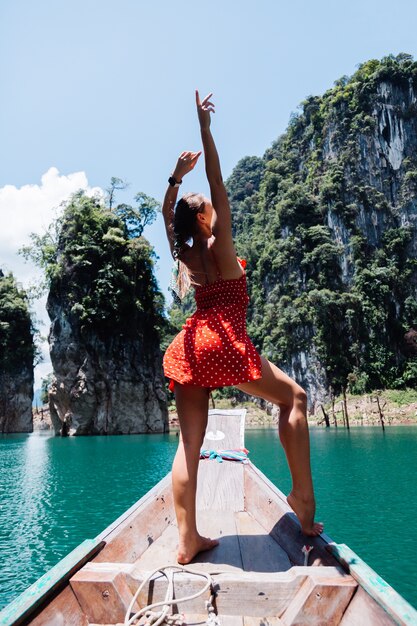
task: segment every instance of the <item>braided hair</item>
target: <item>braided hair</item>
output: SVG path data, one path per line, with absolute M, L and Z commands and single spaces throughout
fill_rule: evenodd
M 197 220 L 197 214 L 204 211 L 205 201 L 204 194 L 191 192 L 184 195 L 178 202 L 175 208 L 172 226 L 174 245 L 173 254 L 175 262 L 171 278 L 170 290 L 176 303 L 179 304 L 189 289 L 190 283 L 187 269 L 181 258 L 188 247 L 188 241 L 192 238 L 195 233 Z

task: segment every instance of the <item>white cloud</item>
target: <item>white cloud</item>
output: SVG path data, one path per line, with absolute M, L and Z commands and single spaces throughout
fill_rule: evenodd
M 20 247 L 30 243 L 29 236 L 31 232 L 42 234 L 59 211 L 59 205 L 77 190 L 84 189 L 88 196 L 105 193 L 98 187 L 89 187 L 87 177 L 84 172 L 77 172 L 66 175 L 61 175 L 56 167 L 50 167 L 41 178 L 41 184 L 28 184 L 18 188 L 12 185 L 6 185 L 0 188 L 0 268 L 5 272 L 12 271 L 17 280 L 25 288 L 39 281 L 41 274 L 40 270 L 32 264 L 26 262 L 17 252 Z M 45 309 L 46 297 L 42 297 L 33 307 L 36 316 L 39 321 L 39 328 L 42 335 L 47 336 L 49 327 L 49 319 Z M 48 347 L 45 340 L 42 345 L 42 352 L 45 360 L 35 368 L 35 388 L 39 388 L 41 379 L 52 369 L 49 359 Z

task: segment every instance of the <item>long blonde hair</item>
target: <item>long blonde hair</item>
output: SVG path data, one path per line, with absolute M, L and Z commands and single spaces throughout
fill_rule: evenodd
M 191 284 L 187 267 L 182 261 L 181 258 L 189 247 L 188 242 L 195 233 L 197 218 L 197 214 L 203 212 L 205 204 L 204 194 L 198 193 L 193 193 L 191 192 L 184 195 L 178 202 L 175 208 L 172 229 L 174 245 L 173 254 L 175 260 L 171 275 L 170 289 L 176 302 L 180 303 L 188 291 Z

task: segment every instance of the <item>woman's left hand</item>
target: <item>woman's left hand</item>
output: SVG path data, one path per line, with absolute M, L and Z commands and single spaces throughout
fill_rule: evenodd
M 184 150 L 178 159 L 177 164 L 173 173 L 174 178 L 179 181 L 194 168 L 200 155 L 201 155 L 201 151 L 197 152 L 185 151 Z

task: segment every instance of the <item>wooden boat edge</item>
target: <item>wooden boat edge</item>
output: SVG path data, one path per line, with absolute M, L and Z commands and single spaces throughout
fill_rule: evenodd
M 339 544 L 332 542 L 327 545 L 327 549 L 334 555 L 346 570 L 358 583 L 391 617 L 395 619 L 398 624 L 406 626 L 412 626 L 417 624 L 417 611 L 390 585 L 351 549 L 345 544 Z
M 18 626 L 25 623 L 34 613 L 68 583 L 69 579 L 88 562 L 99 554 L 106 544 L 106 539 L 117 530 L 121 531 L 123 527 L 135 513 L 154 498 L 162 490 L 169 485 L 171 473 L 169 471 L 160 481 L 93 539 L 86 539 L 61 559 L 50 569 L 0 611 L 0 626 Z
M 27 619 L 56 592 L 57 586 L 63 585 L 73 574 L 98 555 L 106 544 L 105 539 L 120 533 L 132 517 L 163 490 L 169 487 L 171 472 L 169 472 L 150 490 L 92 540 L 86 540 L 66 556 L 0 612 L 0 626 L 9 626 L 27 623 Z M 398 624 L 410 625 L 417 623 L 417 613 L 411 605 L 349 548 L 343 544 L 337 544 L 327 535 L 323 534 L 319 540 L 328 551 L 339 561 L 341 565 L 358 583 L 361 588 Z M 262 481 L 267 489 L 280 500 L 280 504 L 291 514 L 291 510 L 286 501 L 285 495 L 250 460 L 247 465 Z M 228 415 L 239 415 L 244 428 L 244 411 L 237 409 L 226 412 Z M 51 582 L 54 574 L 60 573 L 60 578 L 48 587 L 45 583 L 48 577 Z M 217 409 L 216 414 L 225 412 Z M 375 586 L 375 578 L 379 583 Z M 39 595 L 33 593 L 37 589 Z
M 3 609 L 0 613 L 0 626 L 17 626 L 24 623 L 35 611 L 41 607 L 43 603 L 66 585 L 71 577 L 104 547 L 105 542 L 97 539 L 86 539 L 73 550 L 64 557 L 55 565 Z

